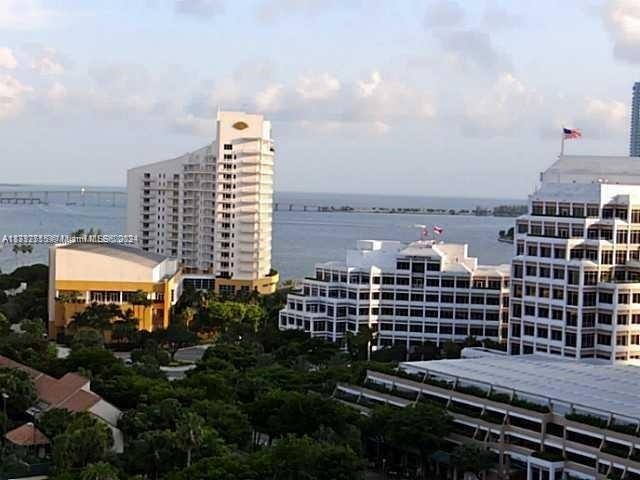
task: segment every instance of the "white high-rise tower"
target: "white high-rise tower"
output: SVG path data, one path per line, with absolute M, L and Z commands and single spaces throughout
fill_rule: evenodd
M 512 261 L 511 282 L 509 348 L 511 354 L 548 354 L 579 359 L 595 358 L 613 361 L 640 359 L 640 162 L 628 157 L 563 156 L 542 174 L 540 187 L 530 196 L 528 213 L 517 219 L 515 233 L 515 255 Z
M 278 277 L 271 269 L 271 251 L 274 151 L 270 122 L 264 120 L 263 116 L 238 112 L 218 112 L 216 138 L 211 144 L 176 158 L 145 165 L 129 170 L 127 176 L 128 201 L 127 214 L 127 231 L 138 236 L 139 245 L 145 250 L 177 257 L 183 266 L 185 283 L 200 288 L 213 288 L 220 293 L 232 294 L 241 291 L 255 291 L 269 293 L 275 290 Z

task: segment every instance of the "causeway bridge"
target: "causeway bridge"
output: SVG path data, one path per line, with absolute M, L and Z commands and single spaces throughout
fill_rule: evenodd
M 16 190 L 4 190 L 0 189 L 0 205 L 36 205 L 61 204 L 69 206 L 99 206 L 122 207 L 126 206 L 126 197 L 127 193 L 124 191 L 116 191 L 89 189 L 82 188 L 73 190 L 28 190 L 24 189 Z

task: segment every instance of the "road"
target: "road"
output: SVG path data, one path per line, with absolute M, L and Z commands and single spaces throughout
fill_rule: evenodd
M 189 347 L 178 350 L 175 355 L 175 360 L 183 362 L 195 363 L 201 359 L 204 354 L 205 350 L 211 345 L 196 345 L 198 346 Z

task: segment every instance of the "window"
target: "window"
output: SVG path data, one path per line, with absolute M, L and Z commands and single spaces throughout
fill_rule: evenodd
M 233 147 L 232 144 L 224 144 L 224 150 L 232 150 Z
M 409 270 L 410 268 L 410 263 L 407 261 L 398 261 L 396 266 L 397 270 Z
M 597 337 L 597 341 L 598 345 L 605 345 L 610 346 L 611 344 L 611 335 L 607 334 L 598 334 Z

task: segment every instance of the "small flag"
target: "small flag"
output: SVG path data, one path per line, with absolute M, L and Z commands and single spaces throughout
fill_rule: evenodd
M 564 139 L 577 139 L 582 137 L 582 134 L 580 130 L 563 128 L 563 131 Z
M 443 232 L 444 231 L 443 228 L 437 225 L 435 225 L 434 224 L 433 229 L 434 234 L 439 235 L 441 235 Z

